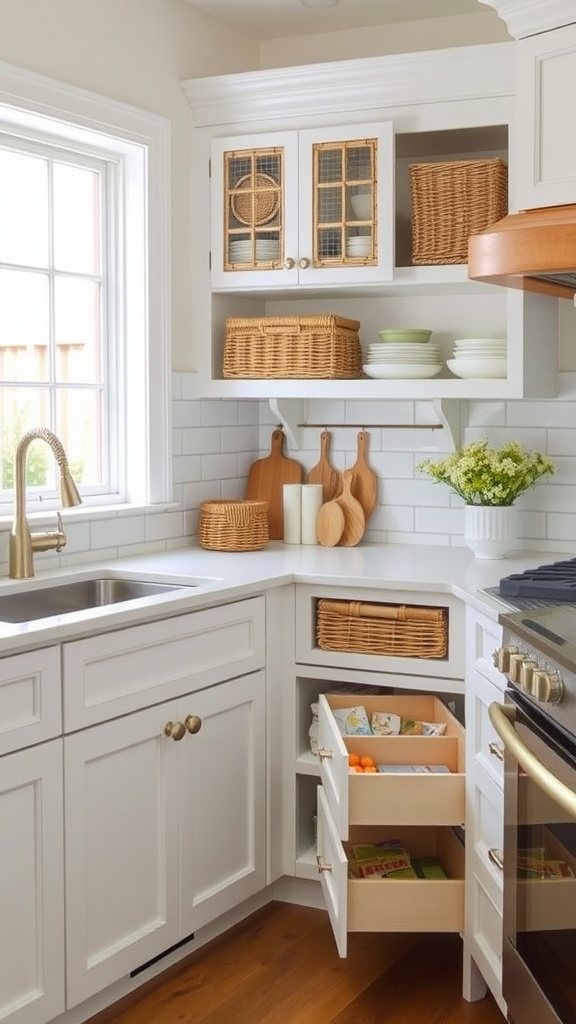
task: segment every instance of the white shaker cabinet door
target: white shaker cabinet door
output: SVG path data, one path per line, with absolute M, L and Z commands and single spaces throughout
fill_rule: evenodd
M 67 1007 L 76 1005 L 135 969 L 179 939 L 177 743 L 165 734 L 166 723 L 177 720 L 177 703 L 173 701 L 68 736 L 65 740 L 66 894 L 67 964 Z
M 55 740 L 0 758 L 0 1019 L 7 1024 L 43 1024 L 64 1012 L 64 927 L 62 779 L 62 742 Z
M 266 762 L 265 739 L 265 679 L 262 671 L 190 695 L 179 702 L 179 720 L 201 720 L 200 730 L 178 744 L 180 793 L 181 889 L 182 932 L 186 936 L 265 887 L 265 784 Z

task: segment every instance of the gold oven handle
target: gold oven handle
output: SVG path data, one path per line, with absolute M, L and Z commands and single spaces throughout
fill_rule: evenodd
M 566 812 L 576 819 L 576 793 L 563 783 L 546 768 L 532 753 L 519 738 L 515 730 L 514 725 L 516 714 L 514 707 L 497 703 L 491 703 L 488 710 L 491 723 L 505 746 L 535 784 Z

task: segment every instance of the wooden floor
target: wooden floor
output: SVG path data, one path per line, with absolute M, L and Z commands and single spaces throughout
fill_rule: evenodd
M 345 960 L 338 957 L 325 911 L 273 902 L 221 937 L 201 949 L 163 978 L 150 983 L 143 997 L 137 993 L 92 1020 L 94 1024 L 276 1024 L 504 1024 L 504 1019 L 491 995 L 476 1003 L 469 1003 L 461 998 L 462 942 L 458 935 L 433 935 L 424 938 L 381 934 L 358 934 L 349 936 L 349 955 Z

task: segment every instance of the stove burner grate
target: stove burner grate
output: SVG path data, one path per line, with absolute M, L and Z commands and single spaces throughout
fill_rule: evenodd
M 576 558 L 541 566 L 535 569 L 527 570 L 519 574 L 513 574 L 500 580 L 499 589 L 501 597 L 516 597 L 537 598 L 568 603 L 576 602 Z

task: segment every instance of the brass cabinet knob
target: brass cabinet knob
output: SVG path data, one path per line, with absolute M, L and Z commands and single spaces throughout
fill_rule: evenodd
M 309 267 L 311 261 L 307 258 L 301 258 L 299 261 L 299 266 L 301 269 L 305 269 Z
M 291 257 L 287 257 L 284 261 L 283 265 L 285 269 L 289 270 L 294 268 L 295 264 L 295 260 Z
M 185 717 L 184 724 L 187 730 L 191 734 L 195 734 L 199 732 L 202 726 L 202 720 L 199 716 L 190 714 Z
M 316 859 L 317 863 L 317 868 L 319 873 L 325 872 L 329 873 L 332 872 L 332 867 L 329 863 L 325 862 L 321 856 L 317 855 Z
M 168 721 L 164 727 L 164 731 L 165 735 L 174 740 L 177 741 L 181 740 L 186 734 L 186 728 L 184 724 L 178 721 L 174 722 Z

